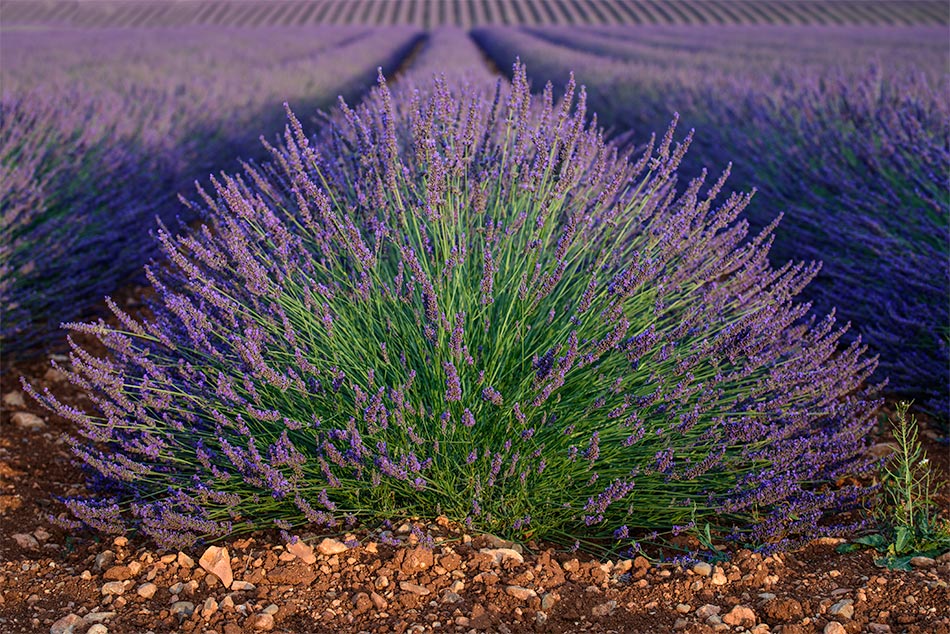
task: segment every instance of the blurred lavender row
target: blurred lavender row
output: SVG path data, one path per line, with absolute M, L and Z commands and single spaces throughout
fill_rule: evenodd
M 771 255 L 781 263 L 795 256 L 823 261 L 823 271 L 805 293 L 821 314 L 836 307 L 881 357 L 879 375 L 889 377 L 892 392 L 917 398 L 919 404 L 946 419 L 950 378 L 950 266 L 950 179 L 950 100 L 948 96 L 948 47 L 945 29 L 915 28 L 666 28 L 530 29 L 479 28 L 472 35 L 501 68 L 518 56 L 531 68 L 536 90 L 546 81 L 562 82 L 571 70 L 588 88 L 588 100 L 604 125 L 641 144 L 679 112 L 685 125 L 696 128 L 695 143 L 680 172 L 693 177 L 707 167 L 715 172 L 734 160 L 732 187 L 760 189 L 749 210 L 754 227 L 766 226 L 779 213 L 785 214 Z
M 5 352 L 20 351 L 54 336 L 60 323 L 82 317 L 92 306 L 138 272 L 158 248 L 150 235 L 157 217 L 174 229 L 185 210 L 177 200 L 177 192 L 191 190 L 191 183 L 217 169 L 233 168 L 238 158 L 261 156 L 260 135 L 272 135 L 283 129 L 285 100 L 303 113 L 331 105 L 339 95 L 356 100 L 372 82 L 379 67 L 392 72 L 422 38 L 421 32 L 411 28 L 378 29 L 340 27 L 300 29 L 190 29 L 5 31 L 2 38 L 3 88 L 0 116 L 0 302 L 5 308 L 0 338 Z

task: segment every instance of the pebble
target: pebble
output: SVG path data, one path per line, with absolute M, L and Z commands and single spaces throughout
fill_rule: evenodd
M 598 617 L 603 617 L 612 614 L 617 607 L 617 601 L 612 600 L 603 604 L 593 607 L 591 612 L 593 616 Z
M 501 564 L 509 560 L 514 560 L 519 563 L 525 563 L 522 554 L 513 549 L 509 548 L 484 548 L 479 551 L 484 554 L 491 555 L 494 559 L 495 564 Z
M 296 542 L 287 544 L 287 551 L 291 553 L 306 564 L 313 564 L 317 561 L 312 547 L 302 540 L 298 539 Z
M 36 549 L 40 546 L 37 540 L 33 535 L 28 534 L 18 533 L 11 536 L 21 548 L 31 550 Z
M 325 538 L 320 543 L 316 549 L 323 555 L 330 556 L 342 553 L 348 550 L 347 546 L 342 542 L 336 539 L 329 538 Z
M 95 568 L 100 570 L 109 568 L 115 563 L 115 553 L 111 550 L 106 550 L 97 554 L 95 560 Z
M 275 604 L 271 603 L 262 610 L 262 613 L 266 614 L 275 615 L 279 612 L 279 607 Z
M 105 611 L 103 612 L 91 612 L 84 616 L 85 621 L 92 623 L 98 623 L 109 620 L 113 618 L 118 614 L 114 611 Z
M 26 412 L 16 412 L 11 416 L 11 421 L 19 428 L 31 431 L 39 431 L 46 427 L 46 422 L 41 418 L 33 414 Z
M 176 615 L 182 618 L 190 617 L 194 612 L 195 608 L 195 604 L 188 601 L 179 601 L 172 604 L 170 611 L 172 615 Z
M 722 617 L 722 621 L 727 624 L 733 626 L 741 626 L 749 628 L 755 625 L 757 618 L 755 612 L 748 607 L 741 605 L 737 605 L 728 613 Z
M 179 566 L 183 568 L 190 569 L 194 567 L 195 563 L 193 559 L 189 556 L 183 552 L 179 551 L 177 555 L 177 562 Z
M 199 560 L 199 564 L 204 570 L 220 580 L 226 589 L 232 586 L 233 579 L 233 574 L 230 561 L 230 557 L 227 548 L 213 546 L 208 547 Z
M 201 612 L 201 616 L 206 619 L 208 619 L 218 611 L 219 605 L 214 597 L 208 597 L 205 601 L 202 607 Z
M 262 631 L 269 631 L 273 629 L 275 624 L 274 618 L 271 614 L 263 613 L 253 615 L 246 620 L 246 628 L 248 627 L 253 630 Z
M 689 621 L 683 618 L 679 618 L 674 622 L 673 629 L 676 630 L 680 630 L 689 627 Z
M 103 579 L 107 580 L 122 581 L 129 579 L 133 576 L 130 567 L 123 565 L 114 566 L 106 570 L 103 574 Z
M 712 584 L 720 586 L 725 585 L 728 581 L 726 576 L 722 572 L 718 572 L 713 573 L 711 580 Z
M 823 630 L 823 634 L 847 634 L 847 631 L 844 626 L 840 623 L 836 621 L 831 621 L 825 626 Z
M 104 584 L 101 588 L 101 593 L 103 596 L 110 595 L 122 595 L 125 591 L 125 586 L 123 582 L 115 581 L 111 581 Z
M 829 608 L 828 613 L 833 616 L 837 616 L 849 620 L 853 617 L 854 613 L 853 600 L 849 599 L 844 599 L 834 604 Z
M 541 609 L 545 611 L 550 611 L 556 604 L 560 599 L 560 595 L 556 592 L 547 592 L 542 595 L 541 600 Z
M 693 565 L 692 570 L 695 574 L 702 576 L 709 576 L 712 572 L 712 567 L 709 563 L 705 562 L 699 562 Z
M 712 616 L 719 615 L 721 611 L 721 607 L 711 604 L 706 604 L 696 609 L 696 614 L 697 618 L 704 620 Z
M 867 626 L 868 631 L 872 634 L 889 634 L 891 630 L 890 626 L 886 624 L 874 623 L 869 623 Z
M 77 628 L 81 628 L 86 625 L 86 621 L 78 615 L 71 613 L 57 620 L 50 628 L 50 634 L 74 634 Z
M 11 408 L 22 408 L 26 406 L 22 393 L 18 391 L 12 391 L 3 395 L 3 404 Z
M 256 586 L 252 583 L 246 581 L 240 580 L 236 580 L 231 583 L 230 589 L 236 591 L 252 591 L 256 589 Z
M 928 568 L 933 566 L 936 564 L 936 560 L 932 558 L 923 556 L 916 556 L 911 558 L 909 563 L 912 567 L 919 568 Z
M 146 599 L 151 599 L 157 591 L 157 587 L 155 583 L 147 582 L 139 586 L 137 590 L 137 594 L 142 597 Z
M 510 585 L 505 588 L 507 594 L 517 599 L 524 601 L 537 596 L 536 591 L 532 589 L 514 585 Z
M 423 596 L 430 594 L 431 590 L 427 587 L 405 581 L 401 581 L 399 585 L 402 590 L 418 595 Z
M 682 603 L 676 605 L 675 609 L 678 613 L 685 614 L 689 613 L 692 609 L 690 605 Z
M 96 623 L 89 628 L 86 632 L 86 634 L 108 634 L 108 628 L 104 625 L 100 623 Z

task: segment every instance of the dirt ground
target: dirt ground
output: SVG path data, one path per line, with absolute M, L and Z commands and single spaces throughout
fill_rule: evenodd
M 262 533 L 187 552 L 161 552 L 142 538 L 105 540 L 86 534 L 68 534 L 48 518 L 63 511 L 55 496 L 80 494 L 84 483 L 62 436 L 72 431 L 70 422 L 51 416 L 20 392 L 19 375 L 75 404 L 83 399 L 45 359 L 4 367 L 0 392 L 4 397 L 0 420 L 0 633 L 40 632 L 87 634 L 185 632 L 227 634 L 246 632 L 338 633 L 349 632 L 755 632 L 836 634 L 866 632 L 950 633 L 950 554 L 925 562 L 909 573 L 876 568 L 873 553 L 836 554 L 837 539 L 818 540 L 797 551 L 768 557 L 741 550 L 719 566 L 652 564 L 644 558 L 603 562 L 541 544 L 515 545 L 487 535 L 468 535 L 442 517 L 409 522 L 386 531 L 364 530 L 345 535 L 301 535 L 303 541 L 286 545 L 277 534 Z M 948 472 L 948 449 L 925 427 L 923 438 L 929 455 L 944 477 Z

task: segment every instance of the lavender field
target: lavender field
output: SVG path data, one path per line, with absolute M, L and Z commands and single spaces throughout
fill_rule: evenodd
M 0 294 L 4 392 L 17 388 L 68 426 L 67 445 L 88 477 L 84 490 L 56 502 L 57 522 L 68 529 L 143 536 L 172 551 L 260 530 L 333 532 L 439 514 L 473 531 L 631 557 L 661 546 L 698 559 L 734 546 L 768 554 L 824 537 L 882 534 L 895 541 L 895 566 L 950 549 L 950 528 L 926 505 L 898 528 L 871 514 L 889 480 L 872 446 L 886 407 L 906 398 L 945 435 L 950 405 L 950 18 L 942 2 L 777 0 L 650 2 L 635 0 L 212 2 L 32 2 L 0 1 Z M 52 355 L 72 397 L 9 369 Z M 126 306 L 108 299 L 144 287 L 143 303 Z

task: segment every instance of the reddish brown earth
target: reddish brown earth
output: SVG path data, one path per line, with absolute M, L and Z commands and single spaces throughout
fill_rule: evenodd
M 204 551 L 162 552 L 141 538 L 114 540 L 66 533 L 48 519 L 63 510 L 54 497 L 81 493 L 82 479 L 62 435 L 73 431 L 71 423 L 49 415 L 26 397 L 22 404 L 15 402 L 21 374 L 38 387 L 47 387 L 67 402 L 82 404 L 83 400 L 45 360 L 5 367 L 0 391 L 5 397 L 0 417 L 0 633 L 43 632 L 86 634 L 183 632 L 230 634 L 245 632 L 341 633 L 346 632 L 750 632 L 852 634 L 859 632 L 950 633 L 950 554 L 908 573 L 875 568 L 873 553 L 836 554 L 836 540 L 818 540 L 795 552 L 766 557 L 746 551 L 731 554 L 731 560 L 709 570 L 651 563 L 642 558 L 604 562 L 537 544 L 513 545 L 487 535 L 467 535 L 443 518 L 414 523 L 432 538 L 431 548 L 419 542 L 407 523 L 387 535 L 365 529 L 348 535 L 302 535 L 303 543 L 290 547 L 271 532 L 225 542 L 213 574 L 199 565 Z M 947 448 L 936 443 L 936 433 L 925 429 L 925 445 L 943 477 L 949 472 Z M 42 418 L 33 429 L 14 413 L 28 412 Z M 227 589 L 219 578 L 230 570 L 234 580 Z

